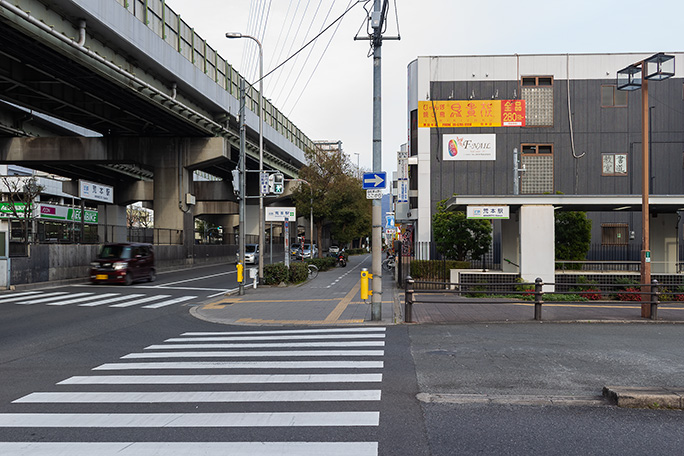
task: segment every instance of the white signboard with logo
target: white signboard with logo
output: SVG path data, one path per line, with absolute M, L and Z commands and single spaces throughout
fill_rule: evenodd
M 83 180 L 79 180 L 79 198 L 113 204 L 113 187 Z
M 509 206 L 467 206 L 467 219 L 509 219 Z
M 465 134 L 463 135 L 444 135 L 443 150 L 443 159 L 451 161 L 491 161 L 496 160 L 496 134 Z
M 270 222 L 275 222 L 296 221 L 296 207 L 266 207 L 265 221 Z

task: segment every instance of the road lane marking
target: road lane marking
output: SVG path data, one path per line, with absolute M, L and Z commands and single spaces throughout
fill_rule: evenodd
M 196 296 L 185 296 L 165 301 L 144 306 L 142 308 L 154 309 L 175 304 L 198 298 Z
M 94 370 L 131 370 L 186 369 L 383 369 L 383 361 L 240 361 L 227 362 L 213 361 L 199 361 L 197 362 L 159 362 L 117 363 L 106 363 L 91 369 Z
M 343 342 L 303 342 L 259 343 L 218 343 L 204 344 L 200 343 L 186 344 L 177 344 L 151 345 L 145 348 L 145 350 L 174 349 L 219 349 L 242 348 L 311 348 L 334 347 L 385 347 L 385 341 L 345 341 Z
M 82 442 L 0 442 L 0 454 L 31 456 L 66 455 L 73 456 L 160 456 L 186 456 L 192 454 L 200 454 L 204 456 L 284 456 L 307 455 L 346 456 L 378 456 L 378 442 Z
M 48 296 L 52 297 L 44 300 L 49 301 L 53 299 L 60 299 L 60 296 L 63 295 L 67 294 L 67 292 L 53 292 L 49 293 L 45 293 L 40 295 L 40 299 L 38 299 L 27 301 L 23 301 L 16 303 L 19 304 L 33 304 L 37 303 L 42 299 L 48 297 Z
M 323 333 L 351 333 L 355 332 L 359 333 L 374 332 L 386 332 L 386 327 L 358 327 L 356 328 L 326 328 L 304 329 L 273 330 L 271 331 L 240 331 L 218 332 L 186 332 L 181 334 L 181 336 L 218 336 L 241 335 L 253 335 L 276 334 L 300 334 Z
M 386 334 L 363 334 L 313 334 L 291 335 L 273 335 L 275 336 L 266 335 L 244 336 L 245 337 L 233 336 L 205 337 L 194 337 L 174 338 L 166 339 L 165 342 L 218 342 L 241 341 L 272 340 L 291 340 L 314 339 L 349 339 L 372 338 L 384 338 Z
M 13 293 L 1 298 L 0 299 L 0 303 L 11 302 L 26 299 L 26 296 L 39 294 L 41 292 L 35 291 L 29 291 L 27 292 Z
M 62 306 L 87 301 L 97 297 L 98 298 L 105 298 L 119 295 L 119 293 L 104 293 L 93 297 L 91 293 L 87 293 L 87 295 L 82 297 L 73 299 L 69 299 L 65 301 L 59 301 L 47 303 L 47 305 L 52 306 Z M 76 296 L 75 294 L 70 296 Z
M 54 428 L 156 428 L 197 427 L 299 427 L 303 426 L 318 427 L 343 426 L 379 426 L 379 412 L 336 412 L 283 412 L 215 413 L 177 413 L 135 414 L 131 413 L 101 414 L 94 413 L 88 414 L 69 413 L 51 414 L 32 413 L 0 414 L 0 427 Z
M 118 308 L 127 307 L 143 303 L 167 298 L 171 297 L 171 295 L 157 295 L 155 296 L 151 296 L 128 302 L 124 303 L 116 304 L 109 306 L 110 307 Z
M 324 322 L 329 323 L 333 323 L 337 322 L 344 311 L 348 306 L 351 303 L 352 299 L 360 289 L 360 280 L 354 286 L 325 319 Z
M 189 391 L 167 392 L 42 392 L 32 393 L 14 401 L 11 403 L 198 403 L 251 402 L 312 402 L 381 401 L 381 390 L 308 390 L 288 391 L 283 391 Z
M 306 350 L 296 351 L 289 350 L 285 351 L 222 351 L 172 352 L 156 352 L 134 353 L 122 356 L 121 359 L 182 358 L 224 358 L 237 357 L 241 358 L 262 357 L 310 357 L 325 356 L 329 357 L 344 356 L 360 356 L 369 357 L 384 356 L 384 350 Z
M 115 385 L 147 384 L 151 385 L 166 384 L 224 384 L 299 383 L 373 383 L 382 381 L 382 374 L 275 374 L 251 375 L 247 374 L 241 375 L 172 375 L 90 376 L 73 376 L 56 384 L 61 385 L 90 384 L 107 385 Z
M 123 295 L 108 299 L 95 301 L 87 303 L 79 304 L 79 306 L 91 307 L 96 306 L 102 305 L 134 298 L 145 296 L 144 294 L 129 294 L 127 295 Z M 98 296 L 101 297 L 103 296 Z

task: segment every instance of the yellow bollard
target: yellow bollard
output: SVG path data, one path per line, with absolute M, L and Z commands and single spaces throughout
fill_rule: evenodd
M 243 263 L 238 262 L 237 265 L 237 279 L 238 283 L 242 283 L 244 280 L 244 266 L 241 264 Z
M 361 270 L 361 280 L 360 295 L 361 299 L 366 300 L 372 295 L 372 290 L 369 289 L 369 280 L 372 279 L 372 275 L 366 267 Z

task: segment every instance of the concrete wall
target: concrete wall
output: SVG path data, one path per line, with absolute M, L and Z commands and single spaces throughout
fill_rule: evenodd
M 43 282 L 76 279 L 88 280 L 90 263 L 100 249 L 100 245 L 67 245 L 52 244 L 48 245 L 30 245 L 29 257 L 16 257 L 10 259 L 11 274 L 10 285 L 18 285 Z M 195 265 L 226 263 L 235 263 L 235 254 L 237 249 L 236 245 L 194 245 L 192 257 L 185 254 L 186 248 L 181 245 L 154 245 L 157 271 L 161 271 Z

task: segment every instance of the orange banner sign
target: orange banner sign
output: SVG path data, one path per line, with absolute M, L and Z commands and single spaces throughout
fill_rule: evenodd
M 439 127 L 448 128 L 471 127 L 500 127 L 525 126 L 525 100 L 448 100 L 446 101 L 419 101 L 418 126 L 424 128 L 436 127 L 435 114 L 439 123 Z

